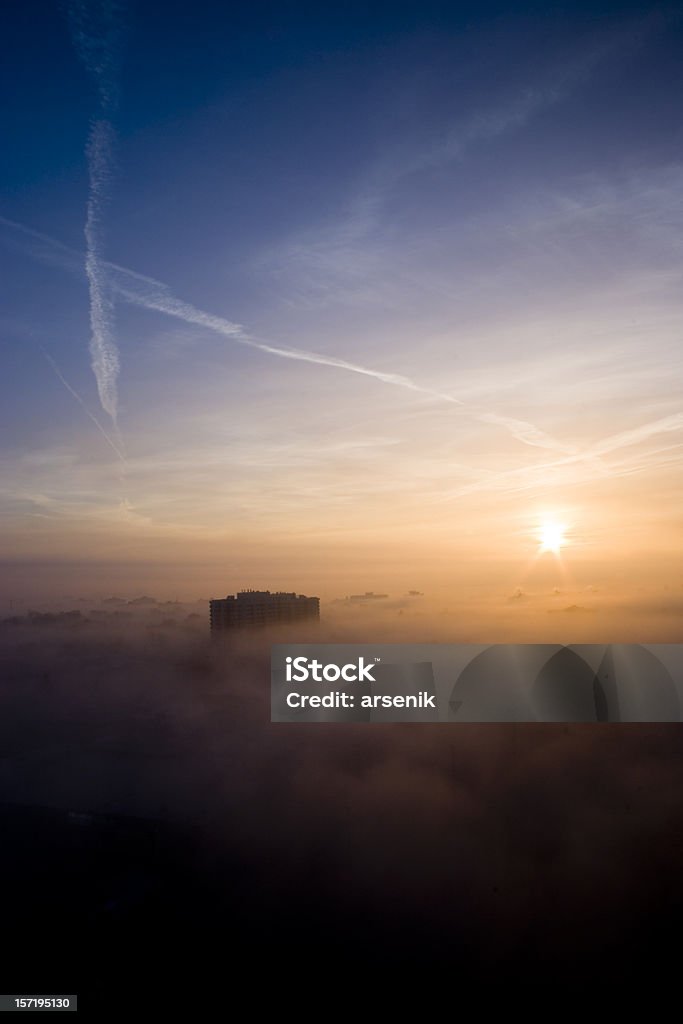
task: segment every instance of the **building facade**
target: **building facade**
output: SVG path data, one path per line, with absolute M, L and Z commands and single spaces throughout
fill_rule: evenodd
M 232 630 L 256 626 L 282 625 L 306 621 L 319 620 L 319 598 L 300 595 L 295 593 L 245 590 L 221 599 L 210 600 L 210 627 L 212 636 Z

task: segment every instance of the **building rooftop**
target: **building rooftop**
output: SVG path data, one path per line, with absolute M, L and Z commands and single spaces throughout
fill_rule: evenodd
M 306 620 L 319 619 L 319 598 L 298 595 L 294 592 L 243 590 L 234 595 L 229 595 L 224 598 L 209 601 L 211 633 L 215 633 L 244 626 L 259 625 L 273 625 L 300 622 Z

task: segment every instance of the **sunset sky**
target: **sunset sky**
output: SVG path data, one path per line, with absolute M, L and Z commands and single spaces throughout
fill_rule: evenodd
M 604 4 L 267 4 L 171 3 L 89 4 L 90 16 L 45 0 L 31 0 L 6 12 L 0 66 L 5 96 L 0 241 L 2 280 L 0 409 L 3 602 L 10 595 L 131 593 L 209 598 L 246 586 L 293 589 L 330 599 L 361 590 L 439 594 L 439 608 L 463 602 L 490 621 L 526 602 L 545 615 L 559 591 L 559 609 L 592 610 L 606 593 L 613 609 L 640 604 L 663 622 L 681 609 L 683 216 L 682 8 Z

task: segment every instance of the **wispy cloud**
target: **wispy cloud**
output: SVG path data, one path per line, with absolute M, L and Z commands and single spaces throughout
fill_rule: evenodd
M 415 172 L 461 160 L 475 146 L 492 141 L 525 127 L 537 116 L 568 98 L 589 81 L 596 69 L 612 54 L 623 51 L 635 41 L 633 32 L 621 32 L 613 33 L 593 43 L 583 51 L 560 64 L 550 68 L 536 80 L 518 88 L 511 94 L 507 91 L 488 107 L 474 112 L 459 121 L 440 128 L 433 138 L 419 146 L 409 145 L 384 154 L 378 161 L 370 176 L 370 182 L 366 194 L 378 198 L 391 186 Z
M 524 129 L 539 116 L 556 107 L 585 87 L 608 60 L 623 56 L 644 42 L 648 35 L 661 26 L 661 18 L 652 16 L 598 36 L 580 52 L 541 71 L 537 69 L 527 83 L 501 92 L 490 105 L 434 128 L 430 134 L 407 132 L 406 136 L 384 145 L 381 153 L 363 172 L 341 218 L 316 225 L 265 251 L 258 262 L 287 284 L 283 303 L 307 306 L 320 301 L 363 301 L 377 296 L 377 286 L 368 282 L 369 274 L 385 264 L 394 247 L 385 239 L 387 205 L 407 180 L 431 170 L 460 163 L 477 149 Z

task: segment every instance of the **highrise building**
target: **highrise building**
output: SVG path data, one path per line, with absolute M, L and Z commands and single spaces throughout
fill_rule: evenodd
M 306 621 L 319 620 L 319 598 L 300 595 L 294 593 L 246 590 L 222 599 L 210 600 L 210 624 L 211 634 L 215 635 L 231 630 L 254 626 L 280 625 Z

